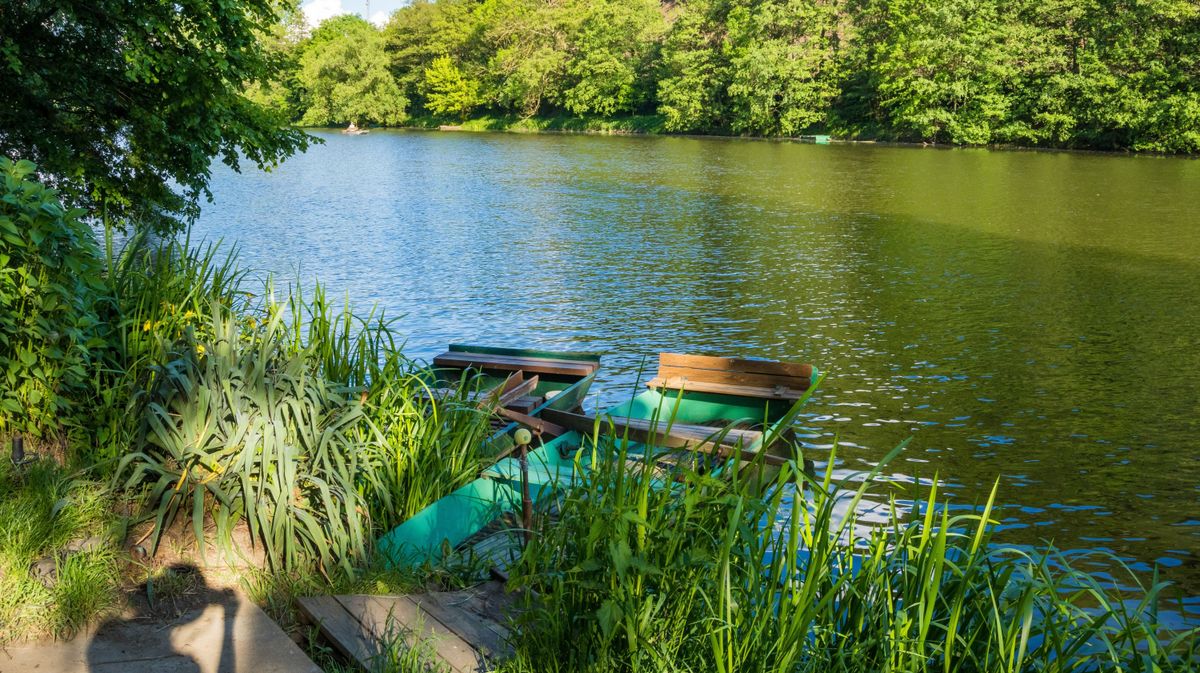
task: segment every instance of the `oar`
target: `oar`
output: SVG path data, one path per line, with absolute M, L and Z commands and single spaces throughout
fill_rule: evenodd
M 532 438 L 530 431 L 525 428 L 520 428 L 513 434 L 518 447 L 518 455 L 520 466 L 522 494 L 522 523 L 524 530 L 524 546 L 528 546 L 532 536 L 532 502 L 529 490 L 529 482 L 527 456 L 528 445 Z

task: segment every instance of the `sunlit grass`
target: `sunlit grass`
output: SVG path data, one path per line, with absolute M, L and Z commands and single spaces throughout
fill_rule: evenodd
M 852 513 L 880 469 L 861 482 L 833 482 L 831 466 L 819 482 L 788 467 L 761 485 L 758 470 L 730 471 L 720 478 L 683 469 L 684 480 L 670 488 L 655 488 L 647 471 L 628 471 L 620 443 L 610 452 L 604 451 L 580 484 L 560 496 L 555 520 L 545 519 L 512 576 L 518 585 L 529 590 L 516 644 L 518 655 L 504 670 L 615 671 L 942 671 L 949 673 L 1016 671 L 1188 671 L 1197 669 L 1198 631 L 1168 632 L 1156 620 L 1164 585 L 1144 587 L 1133 604 L 1050 549 L 1039 555 L 995 543 L 990 526 L 995 518 L 991 499 L 977 513 L 951 516 L 934 488 L 917 508 L 924 516 L 907 522 L 894 508 L 891 526 L 861 528 Z
M 45 635 L 68 636 L 120 603 L 120 569 L 113 540 L 118 535 L 109 497 L 103 485 L 70 474 L 46 460 L 17 469 L 6 460 L 0 462 L 0 645 L 9 640 Z

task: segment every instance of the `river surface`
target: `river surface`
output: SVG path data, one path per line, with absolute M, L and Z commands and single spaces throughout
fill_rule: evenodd
M 812 456 L 824 458 L 837 437 L 839 475 L 870 468 L 892 447 L 911 435 L 908 451 L 887 469 L 907 499 L 936 478 L 957 507 L 981 504 L 998 478 L 1003 542 L 1109 552 L 1146 573 L 1156 564 L 1186 597 L 1179 611 L 1200 621 L 1200 163 L 1176 158 L 788 143 L 719 139 L 400 132 L 373 132 L 358 138 L 318 132 L 325 142 L 270 172 L 214 170 L 214 202 L 207 205 L 192 235 L 238 243 L 244 264 L 282 279 L 319 280 L 363 309 L 376 301 L 398 320 L 411 355 L 429 358 L 452 341 L 601 351 L 605 362 L 592 404 L 599 408 L 629 398 L 643 357 L 665 350 L 810 361 L 829 374 L 805 418 Z M 1079 562 L 1100 574 L 1111 567 L 1102 557 Z

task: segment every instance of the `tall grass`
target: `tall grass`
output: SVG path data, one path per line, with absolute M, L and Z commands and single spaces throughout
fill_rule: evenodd
M 48 461 L 41 461 L 19 470 L 6 460 L 0 462 L 0 647 L 12 639 L 41 635 L 68 636 L 119 603 L 120 574 L 114 541 L 120 535 L 119 520 L 113 520 L 112 501 L 103 484 L 70 474 Z
M 942 671 L 946 673 L 1041 671 L 1196 671 L 1199 632 L 1167 633 L 1155 620 L 1164 585 L 1145 587 L 1133 605 L 1053 551 L 1037 556 L 992 542 L 992 499 L 978 513 L 951 516 L 932 489 L 915 522 L 896 515 L 890 527 L 861 529 L 852 513 L 879 468 L 863 484 L 833 482 L 831 466 L 817 482 L 788 466 L 763 485 L 760 470 L 734 470 L 721 478 L 682 469 L 684 480 L 669 489 L 652 487 L 650 470 L 628 471 L 621 442 L 611 452 L 601 451 L 580 484 L 559 498 L 557 521 L 544 521 L 513 573 L 518 584 L 530 590 L 511 670 L 612 671 L 855 671 Z
M 118 257 L 110 262 L 107 316 L 109 356 L 95 371 L 92 384 L 93 442 L 83 458 L 110 467 L 138 441 L 147 397 L 143 391 L 156 386 L 161 364 L 172 356 L 172 349 L 190 333 L 192 339 L 208 337 L 210 307 L 215 303 L 249 319 L 252 296 L 244 290 L 247 273 L 236 266 L 236 248 L 223 253 L 215 243 L 192 249 L 187 238 L 155 242 L 144 232 L 137 232 L 126 244 Z
M 350 575 L 369 558 L 373 537 L 474 477 L 480 468 L 479 446 L 489 427 L 486 416 L 470 405 L 430 403 L 421 367 L 403 356 L 392 324 L 374 309 L 361 317 L 346 304 L 336 309 L 318 284 L 309 299 L 295 289 L 276 302 L 276 288 L 268 284 L 262 300 L 252 302 L 232 256 L 218 258 L 211 247 L 197 253 L 176 244 L 143 259 L 149 268 L 129 273 L 121 301 L 130 357 L 121 381 L 131 389 L 122 422 L 133 419 L 134 427 L 124 433 L 133 449 L 120 457 L 118 471 L 125 489 L 145 486 L 154 511 L 156 546 L 163 530 L 182 516 L 189 519 L 196 538 L 203 543 L 210 530 L 231 555 L 232 529 L 244 521 L 274 570 L 285 571 L 312 564 L 327 575 L 335 569 Z

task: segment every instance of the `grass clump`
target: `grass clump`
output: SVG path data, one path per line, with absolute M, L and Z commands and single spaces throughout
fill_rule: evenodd
M 181 516 L 189 518 L 198 542 L 212 534 L 230 556 L 238 552 L 230 546 L 233 529 L 244 521 L 274 571 L 313 568 L 332 582 L 331 572 L 353 575 L 368 559 L 375 536 L 473 477 L 478 470 L 479 445 L 489 428 L 485 414 L 466 406 L 436 406 L 419 394 L 425 384 L 419 365 L 402 356 L 389 322 L 374 312 L 360 318 L 347 305 L 335 310 L 318 285 L 310 301 L 295 291 L 283 303 L 272 302 L 273 288 L 268 287 L 266 302 L 243 302 L 239 282 L 230 282 L 214 294 L 214 278 L 239 279 L 231 258 L 209 267 L 210 251 L 199 262 L 188 249 L 176 246 L 162 251 L 155 259 L 177 258 L 177 262 L 155 268 L 156 287 L 187 286 L 187 280 L 208 283 L 207 306 L 196 306 L 190 294 L 168 300 L 137 300 L 131 315 L 156 341 L 140 348 L 138 375 L 127 376 L 137 423 L 129 450 L 119 460 L 118 473 L 126 490 L 145 487 L 155 520 L 154 548 L 162 532 Z M 148 315 L 164 304 L 187 319 L 181 323 Z M 170 276 L 185 274 L 182 284 Z
M 1054 552 L 1038 556 L 991 542 L 991 501 L 979 513 L 953 516 L 939 504 L 936 487 L 917 508 L 925 516 L 910 522 L 893 509 L 892 526 L 861 529 L 852 514 L 879 468 L 861 485 L 833 482 L 831 467 L 818 482 L 788 467 L 764 481 L 761 470 L 733 471 L 723 478 L 684 470 L 684 480 L 667 489 L 653 486 L 648 470 L 629 472 L 620 446 L 600 453 L 581 483 L 557 500 L 558 520 L 541 526 L 513 574 L 518 584 L 528 590 L 516 657 L 505 670 L 618 671 L 856 671 L 942 671 L 952 673 L 1011 671 L 1196 671 L 1200 632 L 1167 633 L 1155 619 L 1164 587 L 1156 583 L 1131 603 Z
M 0 646 L 14 638 L 70 635 L 120 603 L 121 575 L 115 540 L 120 534 L 119 521 L 114 521 L 111 498 L 103 484 L 70 474 L 47 460 L 17 468 L 6 460 L 0 462 Z

